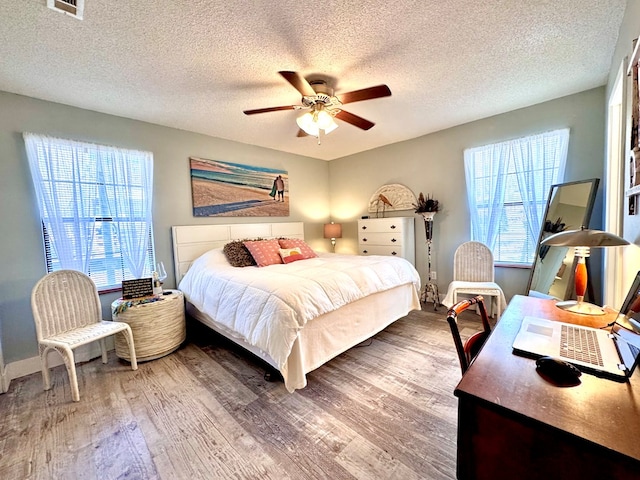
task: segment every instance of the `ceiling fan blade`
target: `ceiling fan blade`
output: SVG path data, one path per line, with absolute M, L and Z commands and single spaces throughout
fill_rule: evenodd
M 246 115 L 250 115 L 263 113 L 275 111 L 289 110 L 293 110 L 301 108 L 298 106 L 280 106 L 278 107 L 271 107 L 258 109 L 248 110 L 242 111 Z
M 309 135 L 301 129 L 299 129 L 297 135 L 297 137 L 305 137 Z
M 307 80 L 301 75 L 296 72 L 288 71 L 280 71 L 279 74 L 285 78 L 301 95 L 306 96 L 312 96 L 317 94 L 315 92 Z
M 375 124 L 363 118 L 348 112 L 342 110 L 334 116 L 335 117 L 353 125 L 364 130 L 368 130 L 374 126 Z
M 342 104 L 352 103 L 354 102 L 384 97 L 391 96 L 391 91 L 387 85 L 379 85 L 376 86 L 336 95 Z

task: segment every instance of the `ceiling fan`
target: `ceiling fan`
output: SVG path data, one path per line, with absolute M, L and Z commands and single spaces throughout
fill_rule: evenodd
M 297 137 L 311 135 L 320 138 L 320 133 L 326 134 L 331 132 L 338 126 L 334 118 L 344 121 L 364 130 L 372 128 L 375 124 L 361 117 L 341 109 L 344 104 L 390 96 L 391 92 L 387 85 L 380 85 L 337 95 L 334 95 L 333 88 L 329 87 L 325 80 L 315 80 L 307 81 L 300 73 L 289 71 L 277 72 L 294 87 L 302 96 L 301 105 L 294 105 L 245 110 L 244 114 L 249 115 L 286 110 L 310 110 L 297 119 L 297 123 L 300 128 Z

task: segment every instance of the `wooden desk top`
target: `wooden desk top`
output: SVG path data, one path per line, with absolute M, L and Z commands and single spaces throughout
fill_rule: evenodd
M 535 360 L 513 354 L 512 345 L 523 318 L 528 315 L 596 327 L 600 327 L 613 321 L 615 315 L 612 311 L 603 316 L 589 316 L 570 313 L 557 308 L 554 301 L 518 295 L 514 296 L 483 348 L 456 388 L 455 396 L 483 400 L 489 408 L 495 408 L 505 414 L 540 422 L 640 461 L 640 373 L 636 370 L 627 384 L 601 378 L 585 373 L 580 377 L 582 383 L 575 387 L 557 387 L 545 381 L 536 371 Z

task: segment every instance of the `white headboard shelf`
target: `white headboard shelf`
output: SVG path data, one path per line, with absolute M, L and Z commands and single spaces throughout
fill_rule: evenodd
M 304 239 L 304 222 L 288 222 L 286 223 L 266 223 L 244 224 L 172 226 L 173 253 L 176 288 L 184 275 L 188 270 L 194 260 L 204 253 L 215 248 L 220 248 L 230 241 L 235 240 L 262 238 L 266 239 L 283 237 Z

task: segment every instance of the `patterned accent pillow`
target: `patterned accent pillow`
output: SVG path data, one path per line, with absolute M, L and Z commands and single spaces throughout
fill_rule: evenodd
M 277 240 L 271 239 L 272 240 L 250 241 L 245 241 L 244 244 L 251 254 L 258 266 L 258 267 L 262 267 L 275 264 L 281 264 L 282 262 L 279 252 L 280 246 Z
M 237 267 L 255 266 L 256 263 L 248 249 L 244 244 L 242 240 L 228 242 L 223 248 L 223 252 L 231 265 Z
M 305 241 L 301 239 L 289 238 L 280 238 L 278 240 L 280 247 L 284 249 L 299 248 L 304 259 L 314 258 L 318 256 Z
M 300 260 L 306 259 L 302 255 L 299 247 L 288 249 L 279 249 L 280 256 L 285 264 Z

